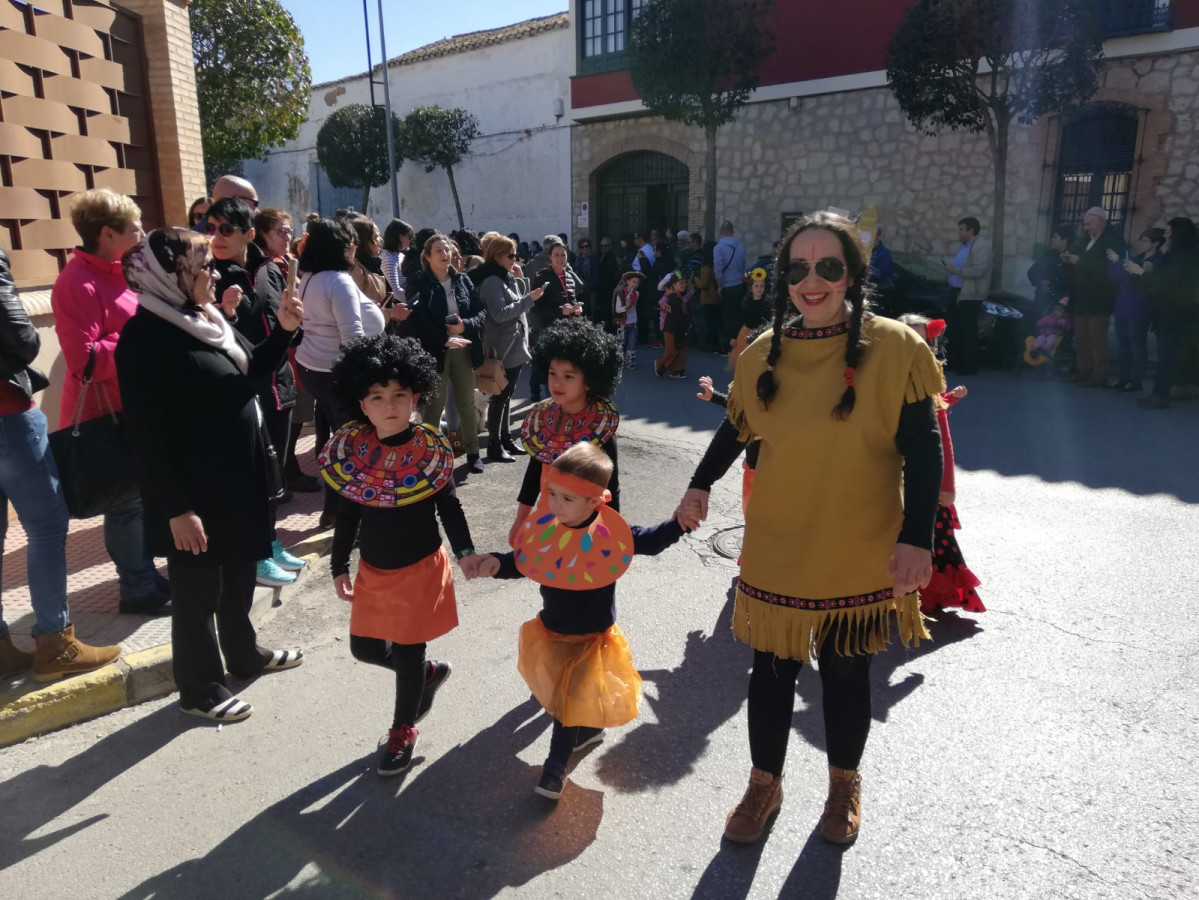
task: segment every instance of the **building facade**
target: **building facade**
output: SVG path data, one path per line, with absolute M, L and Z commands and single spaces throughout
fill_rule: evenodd
M 55 422 L 63 370 L 49 302 L 49 289 L 79 238 L 70 221 L 71 198 L 78 191 L 105 186 L 134 197 L 141 208 L 146 229 L 169 223 L 186 223 L 190 201 L 206 194 L 187 0 L 45 0 L 0 0 L 0 245 L 7 251 L 22 299 L 43 340 L 37 365 L 49 373 L 52 386 L 36 398 Z
M 455 174 L 466 226 L 479 230 L 492 229 L 539 237 L 568 227 L 570 187 L 570 127 L 566 119 L 574 42 L 566 12 L 439 41 L 388 60 L 387 68 L 393 113 L 401 119 L 414 107 L 428 104 L 464 108 L 478 119 L 481 136 Z M 349 103 L 372 103 L 371 82 L 374 77 L 374 102 L 384 103 L 378 66 L 371 72 L 314 86 L 308 121 L 296 140 L 272 151 L 264 161 L 246 161 L 245 172 L 265 202 L 279 204 L 301 219 L 310 209 L 330 216 L 337 208 L 361 206 L 361 189 L 334 189 L 317 163 L 316 137 L 328 116 Z M 401 217 L 418 227 L 457 228 L 457 218 L 446 172 L 405 161 L 397 176 Z M 390 190 L 385 186 L 373 189 L 367 213 L 383 224 L 392 217 Z
M 987 225 L 993 216 L 993 163 L 985 134 L 948 132 L 932 138 L 915 132 L 886 85 L 884 58 L 889 38 L 913 0 L 839 0 L 804 4 L 777 2 L 765 28 L 780 36 L 775 53 L 762 64 L 761 85 L 737 120 L 719 132 L 717 220 L 731 219 L 752 255 L 769 251 L 788 215 L 832 206 L 858 211 L 875 204 L 891 249 L 940 257 L 955 247 L 958 219 L 971 214 Z M 1084 209 L 1101 204 L 1126 235 L 1175 215 L 1199 212 L 1199 0 L 1096 0 L 1103 5 L 1106 63 L 1098 93 L 1078 110 L 1012 129 L 1007 185 L 1005 286 L 1027 293 L 1024 264 L 1055 222 L 1078 222 Z M 575 74 L 571 81 L 572 155 L 572 207 L 576 217 L 587 211 L 585 232 L 597 239 L 646 227 L 701 227 L 705 171 L 703 132 L 649 114 L 639 100 L 628 71 L 624 43 L 644 5 L 642 0 L 571 0 L 575 39 Z

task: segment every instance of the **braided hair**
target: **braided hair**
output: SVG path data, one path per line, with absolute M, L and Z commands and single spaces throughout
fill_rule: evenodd
M 760 375 L 756 387 L 757 393 L 764 406 L 768 407 L 777 394 L 778 386 L 773 369 L 781 356 L 784 325 L 789 311 L 794 309 L 789 292 L 790 249 L 795 237 L 807 230 L 820 229 L 833 233 L 840 242 L 845 260 L 848 278 L 852 281 L 845 294 L 851 304 L 848 339 L 845 354 L 845 375 L 846 387 L 832 415 L 840 421 L 846 420 L 854 408 L 856 397 L 854 374 L 859 366 L 867 344 L 862 338 L 862 326 L 869 292 L 868 279 L 868 259 L 857 228 L 853 222 L 837 214 L 821 211 L 801 217 L 787 231 L 781 241 L 775 267 L 776 272 L 773 329 L 766 370 Z

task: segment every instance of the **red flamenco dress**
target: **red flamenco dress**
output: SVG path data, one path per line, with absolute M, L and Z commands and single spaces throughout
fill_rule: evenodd
M 985 607 L 975 589 L 982 583 L 966 565 L 954 533 L 961 527 L 955 506 L 939 505 L 934 538 L 933 573 L 929 586 L 921 591 L 921 611 L 929 614 L 940 608 L 959 608 L 971 612 L 985 612 Z M 943 445 L 944 467 L 942 493 L 953 493 L 955 489 L 953 448 L 948 423 L 949 407 L 958 401 L 949 392 L 939 398 L 944 402 L 937 404 L 937 417 Z

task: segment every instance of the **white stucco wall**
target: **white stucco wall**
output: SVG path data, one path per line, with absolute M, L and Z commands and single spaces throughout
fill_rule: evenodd
M 491 228 L 530 237 L 570 230 L 570 118 L 555 119 L 556 100 L 569 108 L 569 79 L 573 62 L 573 31 L 561 28 L 527 38 L 389 69 L 392 109 L 400 119 L 414 107 L 426 104 L 465 108 L 477 117 L 482 137 L 475 142 L 472 156 L 454 170 L 466 226 L 480 231 Z M 313 206 L 310 181 L 311 164 L 316 161 L 316 135 L 326 118 L 346 104 L 371 102 L 366 75 L 349 81 L 314 88 L 309 118 L 297 140 L 272 152 L 265 161 L 247 161 L 245 170 L 264 204 L 281 206 L 301 219 Z M 406 160 L 397 175 L 402 217 L 416 228 L 428 226 L 450 230 L 457 227 L 453 199 L 444 169 L 426 173 L 422 166 Z M 383 226 L 392 216 L 389 188 L 385 185 L 372 191 L 368 213 Z M 383 103 L 382 85 L 376 88 L 377 102 Z

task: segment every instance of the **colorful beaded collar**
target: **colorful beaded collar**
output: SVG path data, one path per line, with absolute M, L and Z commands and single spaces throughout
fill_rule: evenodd
M 352 422 L 336 431 L 318 457 L 321 478 L 342 496 L 362 505 L 383 508 L 405 506 L 428 498 L 444 487 L 453 477 L 454 455 L 450 444 L 440 432 L 427 424 L 414 425 L 412 439 L 394 446 L 381 442 L 370 423 Z
M 569 448 L 579 443 L 588 441 L 602 446 L 615 435 L 619 424 L 619 415 L 615 406 L 611 401 L 601 398 L 588 404 L 578 413 L 566 414 L 555 401 L 547 400 L 535 405 L 529 412 L 522 425 L 521 438 L 526 451 L 543 464 L 550 464 Z

